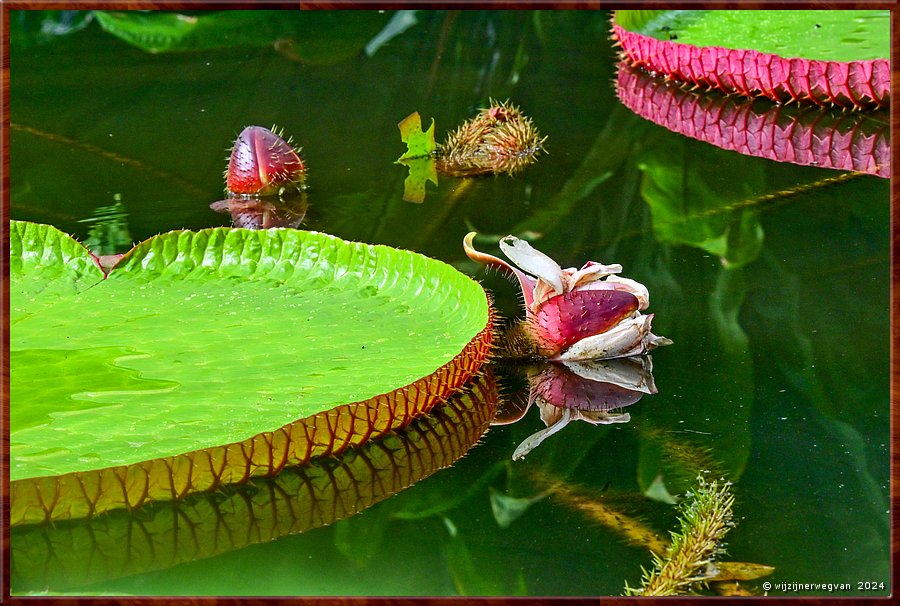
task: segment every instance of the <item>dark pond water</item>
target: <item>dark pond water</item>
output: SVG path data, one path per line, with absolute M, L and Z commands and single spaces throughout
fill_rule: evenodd
M 889 591 L 889 181 L 879 176 L 780 162 L 696 141 L 637 115 L 619 100 L 606 12 L 449 12 L 325 14 L 257 17 L 260 22 L 214 23 L 195 50 L 152 53 L 140 48 L 167 38 L 126 43 L 85 14 L 52 15 L 57 29 L 42 28 L 40 15 L 11 12 L 10 217 L 51 224 L 112 253 L 167 229 L 230 225 L 230 218 L 208 208 L 222 194 L 225 151 L 244 125 L 279 125 L 300 144 L 309 167 L 308 210 L 303 227 L 350 239 L 411 249 L 448 262 L 483 282 L 504 318 L 521 314 L 516 286 L 466 259 L 460 242 L 468 231 L 478 231 L 477 248 L 497 254 L 497 238 L 515 233 L 568 267 L 593 260 L 624 265 L 623 274 L 649 287 L 655 332 L 675 341 L 652 355 L 656 393 L 631 405 L 612 423 L 574 422 L 516 462 L 511 455 L 526 438 L 545 427 L 535 406 L 516 423 L 494 426 L 461 460 L 349 518 L 333 521 L 380 499 L 335 489 L 335 476 L 376 472 L 383 450 L 365 451 L 355 459 L 288 473 L 241 490 L 92 521 L 18 529 L 12 534 L 12 590 L 23 592 L 274 595 L 620 595 L 651 564 L 649 549 L 627 537 L 628 528 L 645 527 L 665 536 L 678 522 L 666 495 L 683 495 L 701 469 L 733 481 L 735 521 L 722 559 L 774 566 L 771 576 L 750 583 L 845 583 L 849 591 L 804 590 L 796 595 L 885 594 Z M 440 178 L 420 205 L 402 201 L 405 168 L 392 162 L 404 152 L 396 124 L 413 111 L 434 119 L 439 139 L 493 98 L 513 100 L 547 137 L 547 154 L 517 177 Z M 834 125 L 833 132 L 885 136 L 886 115 L 848 126 L 842 113 L 791 118 Z M 442 444 L 470 430 L 480 404 L 469 402 L 436 436 Z M 522 369 L 496 368 L 506 405 L 525 381 Z M 316 493 L 315 515 L 296 512 Z M 305 43 L 284 43 L 285 28 Z

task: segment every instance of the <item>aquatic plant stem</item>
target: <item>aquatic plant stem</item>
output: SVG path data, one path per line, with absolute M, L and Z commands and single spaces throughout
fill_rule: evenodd
M 732 509 L 734 498 L 730 491 L 731 483 L 726 481 L 707 482 L 702 475 L 698 477 L 698 485 L 694 492 L 688 494 L 679 516 L 680 530 L 672 533 L 672 542 L 665 559 L 654 553 L 654 570 L 646 571 L 640 588 L 631 588 L 626 585 L 626 595 L 661 596 L 685 594 L 695 585 L 715 575 L 714 557 L 722 552 L 720 542 L 732 525 Z

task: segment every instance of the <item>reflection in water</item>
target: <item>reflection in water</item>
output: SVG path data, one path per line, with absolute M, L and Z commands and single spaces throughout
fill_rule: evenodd
M 11 532 L 11 589 L 16 592 L 68 589 L 115 578 L 170 567 L 317 528 L 354 515 L 456 461 L 483 436 L 497 408 L 497 386 L 490 369 L 466 390 L 408 427 L 336 458 L 317 459 L 308 466 L 286 469 L 277 476 L 229 487 L 214 493 L 192 495 L 179 502 L 153 504 L 131 513 L 120 509 L 89 519 L 15 527 Z
M 513 453 L 513 460 L 521 459 L 546 439 L 561 430 L 572 421 L 581 420 L 595 425 L 630 422 L 630 414 L 621 410 L 639 401 L 644 395 L 658 393 L 652 375 L 652 360 L 650 356 L 642 356 L 609 360 L 571 361 L 534 366 L 527 369 L 529 386 L 527 400 L 523 403 L 522 398 L 511 398 L 503 407 L 494 424 L 508 424 L 521 419 L 532 404 L 536 404 L 546 428 L 526 438 Z
M 252 229 L 266 229 L 278 227 L 298 228 L 307 213 L 307 194 L 303 191 L 292 189 L 289 196 L 286 192 L 279 196 L 235 196 L 209 204 L 210 208 L 218 212 L 231 214 L 234 227 Z
M 642 117 L 677 133 L 743 154 L 782 162 L 866 173 L 888 178 L 890 174 L 890 129 L 885 112 L 836 112 L 814 107 L 775 105 L 766 100 L 729 97 L 713 92 L 693 92 L 676 84 L 655 78 L 638 69 L 621 62 L 618 67 L 616 85 L 618 97 L 625 106 Z
M 133 239 L 128 226 L 128 213 L 121 201 L 121 194 L 114 194 L 115 203 L 111 205 L 97 207 L 90 217 L 77 221 L 90 225 L 87 236 L 82 243 L 97 257 L 111 256 L 123 253 L 132 247 Z

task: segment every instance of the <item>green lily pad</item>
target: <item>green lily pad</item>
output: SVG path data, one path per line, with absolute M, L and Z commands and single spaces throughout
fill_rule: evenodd
M 137 245 L 105 276 L 88 251 L 54 227 L 13 221 L 10 236 L 10 457 L 13 522 L 70 517 L 182 495 L 259 475 L 271 475 L 287 465 L 307 462 L 311 457 L 335 454 L 404 425 L 450 395 L 483 365 L 490 343 L 490 310 L 486 294 L 477 283 L 443 263 L 407 251 L 348 242 L 324 234 L 285 229 L 258 231 L 226 228 L 168 232 Z M 58 506 L 52 495 L 84 494 L 83 502 Z
M 617 23 L 626 29 L 647 35 L 660 40 L 671 40 L 700 47 L 715 46 L 730 48 L 749 49 L 780 56 L 835 61 L 850 61 L 886 58 L 890 56 L 890 10 L 667 10 L 663 11 L 617 11 L 615 17 Z

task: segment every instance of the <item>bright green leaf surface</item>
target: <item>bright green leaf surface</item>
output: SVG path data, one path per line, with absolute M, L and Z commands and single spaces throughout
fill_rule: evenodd
M 796 57 L 821 60 L 848 61 L 886 58 L 890 57 L 890 12 L 886 10 L 714 10 L 629 11 L 616 11 L 616 22 L 627 29 L 663 40 L 671 40 L 697 46 L 715 46 L 737 49 L 751 49 L 788 58 Z
M 346 242 L 324 234 L 291 230 L 253 231 L 221 228 L 192 232 L 170 232 L 143 242 L 123 258 L 105 281 L 83 247 L 51 227 L 11 222 L 11 480 L 132 463 L 235 442 L 334 407 L 392 391 L 428 375 L 457 355 L 488 322 L 487 300 L 481 287 L 449 266 L 408 251 Z

